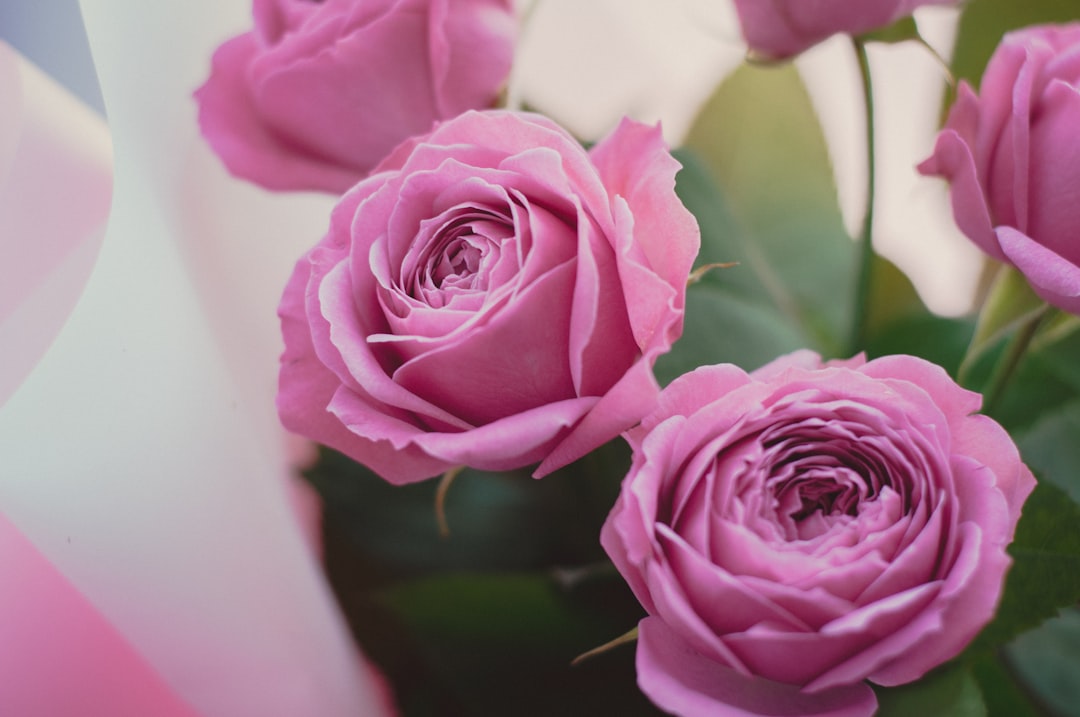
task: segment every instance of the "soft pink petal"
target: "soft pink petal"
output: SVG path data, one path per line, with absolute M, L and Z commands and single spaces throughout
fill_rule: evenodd
M 804 693 L 797 687 L 758 678 L 746 677 L 702 657 L 656 618 L 645 618 L 639 625 L 637 656 L 638 683 L 644 693 L 661 708 L 681 717 L 867 717 L 875 712 L 877 705 L 876 697 L 868 685 L 862 682 L 813 694 Z
M 1070 262 L 1043 245 L 1013 228 L 1004 226 L 996 229 L 996 239 L 1007 259 L 1028 279 L 1036 293 L 1049 303 L 1072 313 L 1080 313 L 1080 266 Z
M 258 50 L 257 40 L 249 33 L 223 43 L 213 55 L 211 76 L 195 95 L 200 104 L 199 119 L 203 134 L 230 171 L 237 177 L 257 182 L 270 189 L 285 191 L 301 186 L 337 193 L 350 187 L 360 176 L 355 169 L 315 160 L 307 155 L 296 152 L 264 123 L 252 101 L 246 75 L 247 64 Z

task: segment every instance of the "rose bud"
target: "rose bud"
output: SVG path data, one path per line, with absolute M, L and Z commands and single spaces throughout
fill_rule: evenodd
M 1036 26 L 1007 34 L 987 64 L 978 95 L 965 81 L 960 84 L 957 99 L 936 142 L 933 155 L 918 166 L 920 172 L 949 180 L 954 217 L 961 231 L 989 256 L 1018 268 L 1043 300 L 1073 314 L 1080 314 L 1080 82 L 1080 23 L 1064 26 Z
M 649 615 L 638 625 L 637 666 L 639 687 L 660 707 L 679 715 L 872 715 L 877 705 L 866 679 L 885 687 L 907 683 L 958 654 L 994 615 L 1010 560 L 1005 550 L 1034 481 L 1006 432 L 990 418 L 976 414 L 982 398 L 959 387 L 937 366 L 909 355 L 822 363 L 817 355 L 805 350 L 781 358 L 749 375 L 732 364 L 704 367 L 678 378 L 662 392 L 657 409 L 628 434 L 635 455 L 620 495 L 602 530 L 601 542 Z
M 436 120 L 451 118 L 466 110 L 492 107 L 509 74 L 517 25 L 510 0 L 254 0 L 254 30 L 227 41 L 214 53 L 210 78 L 197 92 L 201 131 L 232 174 L 273 190 L 320 190 L 339 194 L 366 175 L 403 139 L 430 130 Z
M 333 212 L 328 234 L 297 265 L 279 307 L 286 347 L 280 371 L 278 409 L 285 427 L 343 452 L 395 483 L 414 482 L 462 465 L 498 472 L 543 461 L 535 475 L 541 476 L 584 455 L 637 422 L 651 408 L 659 391 L 651 366 L 681 333 L 686 282 L 700 242 L 698 224 L 673 192 L 678 164 L 665 149 L 659 130 L 626 120 L 588 152 L 560 127 L 538 115 L 491 111 L 467 113 L 401 145 L 373 174 L 344 195 Z
M 767 59 L 782 59 L 791 57 L 838 33 L 858 35 L 885 27 L 902 18 L 910 16 L 916 8 L 925 5 L 945 5 L 956 4 L 956 0 L 819 0 L 815 2 L 804 0 L 734 0 L 735 6 L 746 43 L 753 52 Z

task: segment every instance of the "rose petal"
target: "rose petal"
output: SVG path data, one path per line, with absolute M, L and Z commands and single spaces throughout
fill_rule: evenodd
M 867 717 L 875 712 L 877 703 L 874 693 L 864 682 L 815 694 L 808 694 L 791 685 L 785 685 L 760 678 L 750 678 L 703 658 L 656 618 L 645 618 L 639 625 L 637 660 L 638 685 L 660 708 L 682 717 Z

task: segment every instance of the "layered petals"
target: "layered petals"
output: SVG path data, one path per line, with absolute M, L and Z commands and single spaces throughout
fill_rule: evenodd
M 468 110 L 492 106 L 509 73 L 517 22 L 510 0 L 329 0 L 319 3 L 296 0 L 257 0 L 254 5 L 255 28 L 222 44 L 213 57 L 210 77 L 195 95 L 200 105 L 199 120 L 204 135 L 232 174 L 273 190 L 319 190 L 339 194 L 371 171 L 391 149 L 407 137 L 428 131 L 433 123 Z
M 1071 313 L 1080 314 L 1080 158 L 1074 136 L 1080 119 L 1080 24 L 1033 26 L 1007 34 L 987 64 L 978 95 L 964 83 L 935 146 L 934 153 L 918 167 L 923 174 L 945 178 L 950 184 L 953 213 L 959 229 L 988 255 L 1017 268 L 1028 280 L 1035 292 L 1049 303 Z
M 766 58 L 781 59 L 793 56 L 835 34 L 842 33 L 857 35 L 884 27 L 901 18 L 909 16 L 919 6 L 955 4 L 955 0 L 735 0 L 735 6 L 747 45 L 755 52 Z
M 825 362 L 805 350 L 778 359 L 749 375 L 734 366 L 706 366 L 675 380 L 660 396 L 658 408 L 628 435 L 635 457 L 619 498 L 602 530 L 601 543 L 650 615 L 641 623 L 638 653 L 639 685 L 658 705 L 680 715 L 872 714 L 877 704 L 865 680 L 891 686 L 912 681 L 959 653 L 993 615 L 1010 561 L 1005 551 L 1034 481 L 1003 429 L 979 414 L 980 397 L 957 386 L 940 367 L 907 355 Z
M 665 148 L 657 130 L 627 120 L 589 153 L 552 121 L 531 114 L 491 111 L 467 113 L 403 144 L 338 202 L 325 238 L 298 262 L 279 309 L 286 346 L 281 368 L 278 407 L 283 423 L 292 430 L 341 450 L 394 483 L 412 482 L 464 464 L 483 470 L 507 470 L 540 462 L 537 477 L 570 463 L 635 424 L 651 408 L 659 389 L 651 367 L 681 333 L 686 281 L 699 244 L 698 225 L 673 192 L 678 165 Z

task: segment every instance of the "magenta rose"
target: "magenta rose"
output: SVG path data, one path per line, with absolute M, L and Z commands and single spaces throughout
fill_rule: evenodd
M 923 174 L 943 177 L 950 182 L 954 216 L 961 231 L 991 257 L 1015 266 L 1044 300 L 1071 313 L 1080 314 L 1080 91 L 1080 23 L 1064 26 L 1037 26 L 1007 34 L 986 66 L 978 96 L 967 83 L 961 83 L 956 101 L 937 140 L 933 155 L 918 167 Z
M 639 625 L 637 664 L 639 686 L 658 706 L 679 715 L 871 715 L 877 706 L 866 679 L 887 687 L 912 681 L 957 654 L 993 616 L 1010 560 L 1005 551 L 1034 480 L 1004 429 L 979 414 L 980 396 L 960 388 L 937 366 L 909 355 L 822 363 L 817 355 L 806 350 L 781 358 L 749 375 L 733 365 L 708 366 L 681 377 L 662 392 L 657 409 L 628 435 L 635 457 L 619 498 L 602 531 L 601 542 L 649 615 Z
M 254 0 L 254 30 L 227 41 L 214 53 L 210 78 L 197 92 L 200 126 L 205 137 L 232 174 L 273 190 L 321 190 L 340 194 L 369 173 L 395 146 L 408 137 L 429 131 L 437 120 L 451 118 L 467 110 L 491 107 L 508 76 L 517 26 L 510 0 Z
M 957 0 L 734 0 L 745 41 L 751 50 L 767 58 L 780 59 L 791 57 L 838 33 L 858 35 L 887 26 L 900 19 L 911 15 L 916 8 L 925 5 L 955 5 Z
M 278 406 L 285 427 L 346 453 L 396 484 L 420 480 L 462 464 L 485 470 L 508 470 L 541 461 L 538 477 L 574 460 L 636 423 L 651 408 L 659 391 L 651 366 L 681 333 L 686 281 L 700 242 L 697 223 L 673 192 L 678 164 L 665 149 L 659 130 L 627 120 L 587 153 L 569 134 L 542 116 L 500 111 L 466 113 L 399 147 L 375 173 L 348 192 L 334 210 L 328 235 L 297 264 L 279 308 L 286 347 L 281 366 Z

